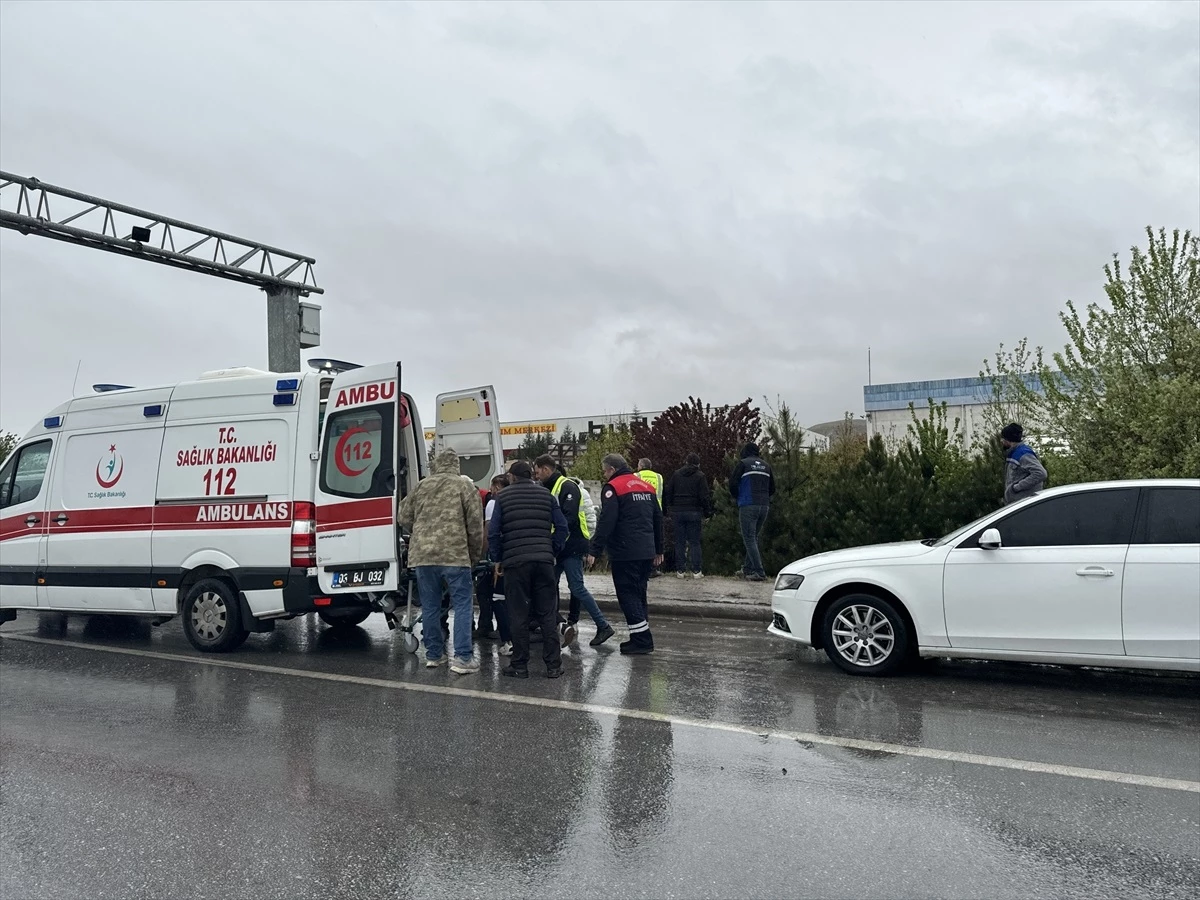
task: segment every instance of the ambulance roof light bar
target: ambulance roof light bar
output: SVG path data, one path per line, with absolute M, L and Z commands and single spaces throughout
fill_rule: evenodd
M 313 269 L 315 259 L 256 242 L 42 182 L 37 179 L 0 171 L 0 227 L 84 246 L 276 290 L 285 288 L 297 291 L 301 297 L 325 293 L 316 284 Z M 89 215 L 100 220 L 99 227 L 82 227 L 80 220 Z M 51 215 L 51 199 L 59 215 Z M 152 242 L 157 232 L 157 246 Z
M 321 358 L 310 358 L 308 361 L 309 367 L 321 373 L 334 375 L 353 370 L 363 366 L 360 364 L 331 359 Z

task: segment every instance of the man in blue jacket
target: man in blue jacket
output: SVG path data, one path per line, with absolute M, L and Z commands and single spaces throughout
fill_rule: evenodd
M 1008 505 L 1031 496 L 1044 488 L 1047 478 L 1047 472 L 1034 451 L 1024 441 L 1023 429 L 1020 424 L 1010 423 L 1001 432 L 1001 441 L 1006 453 L 1004 497 L 1004 505 Z
M 732 471 L 729 481 L 729 490 L 738 505 L 741 530 L 746 553 L 744 565 L 740 575 L 748 580 L 759 582 L 764 581 L 766 577 L 759 546 L 759 538 L 766 521 L 771 497 L 776 490 L 771 466 L 760 458 L 758 445 L 754 443 L 747 443 L 741 453 L 741 458 Z

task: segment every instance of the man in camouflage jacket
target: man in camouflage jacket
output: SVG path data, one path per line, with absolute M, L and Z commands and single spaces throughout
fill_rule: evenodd
M 422 610 L 423 635 L 428 668 L 436 668 L 446 663 L 445 642 L 439 620 L 443 583 L 448 587 L 454 612 L 452 671 L 462 675 L 480 670 L 472 647 L 472 566 L 484 557 L 484 533 L 482 507 L 478 491 L 462 478 L 458 455 L 447 449 L 438 453 L 430 464 L 430 473 L 401 503 L 398 515 L 398 525 L 410 531 L 409 564 L 414 568 Z

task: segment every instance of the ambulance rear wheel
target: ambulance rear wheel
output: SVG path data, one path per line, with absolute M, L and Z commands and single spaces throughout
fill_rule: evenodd
M 337 609 L 318 610 L 318 614 L 324 623 L 334 629 L 346 629 L 354 627 L 362 623 L 370 616 L 371 612 L 370 608 L 362 608 L 353 607 Z
M 225 652 L 238 648 L 246 639 L 249 633 L 243 626 L 237 597 L 233 589 L 225 582 L 215 579 L 203 579 L 192 586 L 185 597 L 181 610 L 185 635 L 191 644 L 202 652 Z

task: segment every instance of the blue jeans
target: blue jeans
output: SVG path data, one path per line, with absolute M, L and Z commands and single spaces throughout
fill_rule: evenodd
M 443 580 L 449 589 L 453 615 L 453 634 L 454 656 L 461 659 L 470 659 L 473 655 L 472 636 L 473 614 L 473 598 L 471 569 L 467 567 L 437 566 L 416 566 L 415 570 L 422 611 L 422 631 L 427 659 L 433 660 L 441 657 L 445 651 L 445 641 L 441 626 L 441 605 Z
M 675 567 L 678 572 L 683 573 L 688 571 L 688 547 L 691 547 L 690 570 L 696 574 L 702 571 L 701 529 L 702 515 L 700 511 L 690 510 L 678 510 L 673 515 L 675 530 Z
M 741 531 L 746 553 L 743 571 L 744 575 L 755 575 L 766 577 L 758 542 L 767 518 L 769 507 L 765 505 L 747 505 L 739 508 L 739 514 Z
M 571 596 L 568 620 L 572 625 L 579 621 L 580 605 L 586 610 L 599 630 L 608 627 L 607 621 L 593 596 L 587 588 L 584 579 L 583 556 L 571 556 L 560 559 L 555 571 L 556 579 L 565 571 Z

